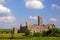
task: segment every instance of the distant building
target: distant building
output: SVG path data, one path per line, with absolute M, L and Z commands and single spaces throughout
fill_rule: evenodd
M 16 34 L 17 33 L 19 29 L 15 27 L 13 29 L 13 33 Z
M 23 32 L 21 33 L 25 32 L 26 29 L 29 29 L 31 33 L 32 32 L 42 32 L 44 29 L 45 31 L 49 30 L 49 29 L 54 27 L 56 25 L 52 24 L 48 24 L 44 25 L 42 23 L 42 16 L 38 16 L 38 25 L 32 24 L 33 23 L 29 23 L 25 22 L 27 23 L 23 25 L 20 25 L 20 29 L 14 28 L 13 27 L 14 31 L 13 29 L 14 33 L 18 33 Z

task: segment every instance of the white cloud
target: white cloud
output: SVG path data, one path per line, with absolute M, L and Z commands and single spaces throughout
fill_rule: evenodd
M 43 3 L 39 0 L 26 0 L 25 6 L 28 8 L 37 9 L 43 9 L 44 7 Z
M 37 17 L 35 16 L 31 16 L 28 18 L 32 19 L 37 20 Z
M 60 9 L 60 5 L 59 7 L 57 4 L 52 4 L 52 8 Z
M 5 3 L 7 1 L 5 0 L 0 0 L 0 3 Z
M 50 20 L 56 22 L 58 20 L 55 18 L 50 18 Z
M 5 13 L 10 14 L 11 12 L 11 10 L 9 8 L 5 7 L 4 6 L 0 4 L 0 13 Z
M 0 14 L 3 14 L 4 14 L 3 16 L 1 15 L 0 18 L 0 22 L 13 22 L 16 18 L 13 16 L 11 16 L 11 10 L 10 9 L 6 7 L 1 4 L 0 5 Z M 10 15 L 4 15 L 7 14 L 8 14 Z
M 0 21 L 3 22 L 13 22 L 16 18 L 13 16 L 3 16 L 5 17 L 0 17 Z

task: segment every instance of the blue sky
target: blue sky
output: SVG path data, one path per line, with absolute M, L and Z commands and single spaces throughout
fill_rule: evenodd
M 48 24 L 48 23 L 57 25 L 55 26 L 59 28 L 60 28 L 60 0 L 0 0 L 0 26 L 1 30 L 3 28 L 10 28 L 8 29 L 15 27 L 13 26 L 20 27 L 20 24 L 24 24 L 26 22 L 31 23 L 29 22 L 36 24 L 37 24 L 37 18 L 38 16 L 42 16 L 43 20 L 43 24 Z

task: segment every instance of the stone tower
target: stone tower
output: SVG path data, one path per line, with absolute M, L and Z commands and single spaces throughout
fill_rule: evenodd
M 26 28 L 28 28 L 28 23 L 26 21 Z
M 42 16 L 38 16 L 38 26 L 42 26 Z
M 18 32 L 18 28 L 14 27 L 13 30 L 13 34 L 16 34 Z

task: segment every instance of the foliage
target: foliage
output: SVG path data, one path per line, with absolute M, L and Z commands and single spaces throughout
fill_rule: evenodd
M 53 29 L 49 29 L 50 33 L 49 36 L 58 36 L 59 35 L 60 37 L 60 32 L 58 28 L 51 28 Z
M 47 31 L 42 31 L 41 36 L 47 36 L 47 33 L 46 35 Z
M 0 29 L 0 34 L 5 33 L 12 33 L 12 29 Z
M 26 28 L 25 35 L 30 35 L 30 31 L 27 29 Z
M 58 28 L 52 28 L 47 31 L 44 31 L 40 34 L 43 36 L 55 36 L 60 37 L 60 32 Z
M 40 36 L 40 32 L 34 32 L 33 36 L 38 37 Z

